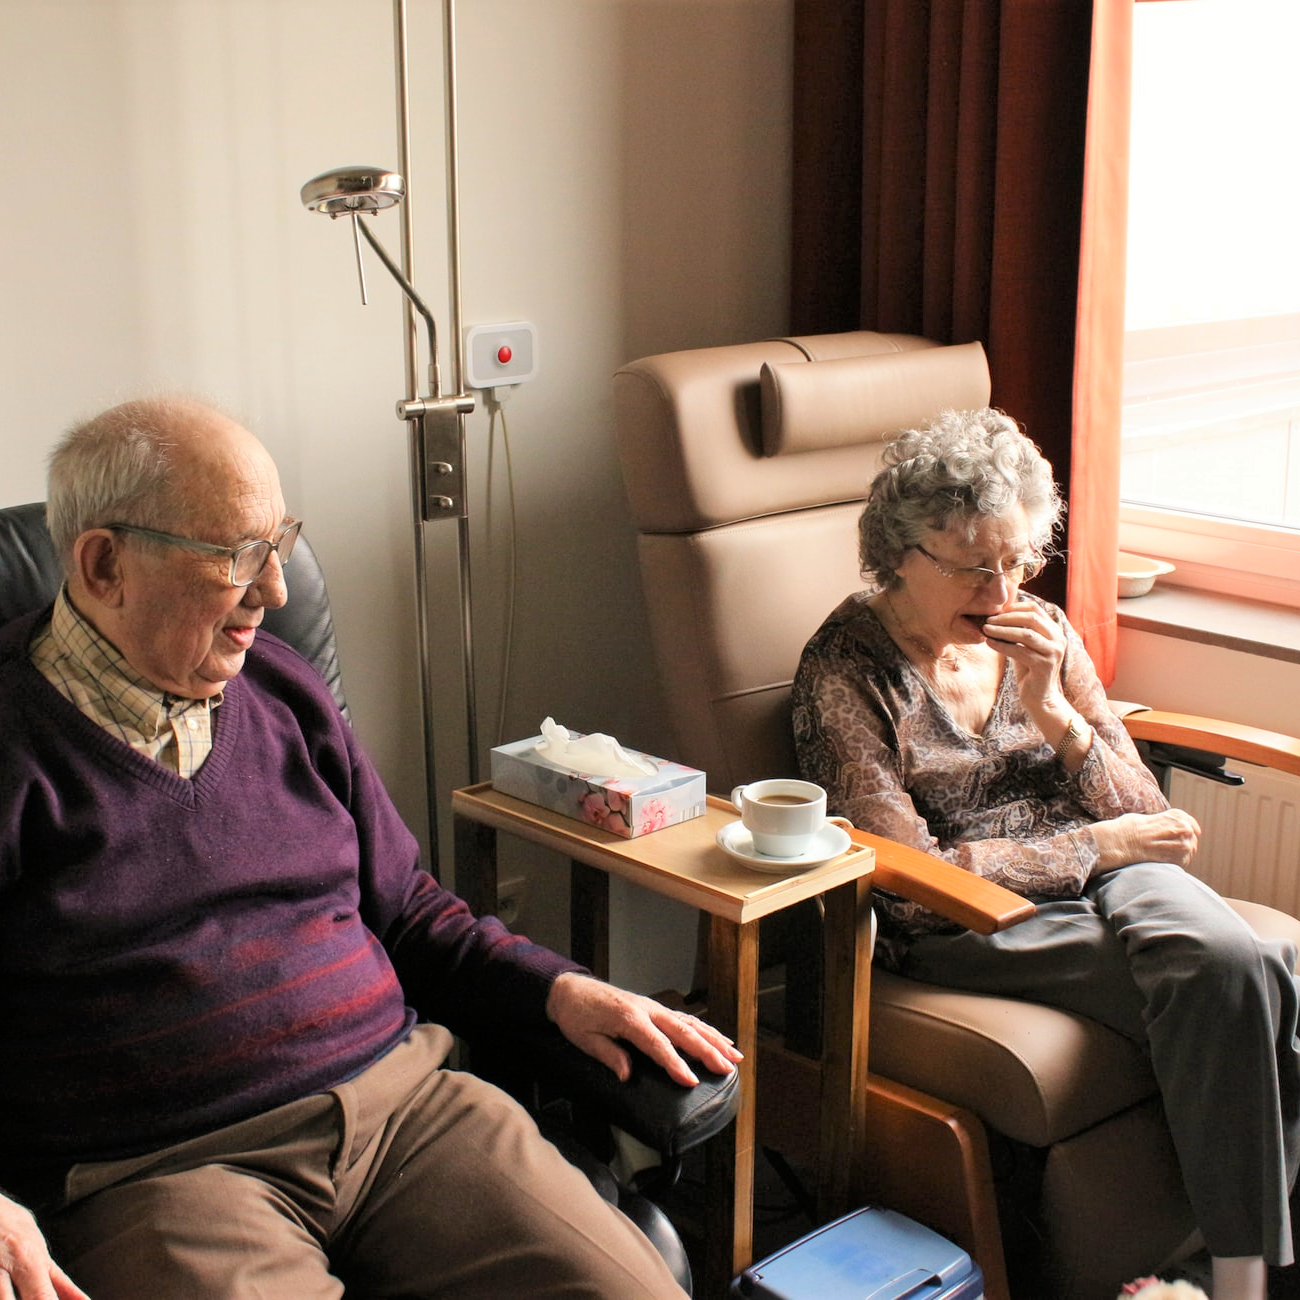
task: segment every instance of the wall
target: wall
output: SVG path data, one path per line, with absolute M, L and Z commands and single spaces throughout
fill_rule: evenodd
M 425 827 L 405 430 L 392 411 L 404 391 L 400 294 L 372 257 L 368 260 L 369 308 L 360 305 L 349 230 L 301 208 L 298 187 L 321 171 L 357 162 L 397 168 L 391 5 L 386 0 L 0 0 L 0 100 L 9 186 L 0 251 L 0 383 L 8 408 L 0 429 L 0 505 L 41 498 L 47 450 L 69 421 L 153 386 L 209 393 L 258 431 L 278 459 L 291 509 L 302 517 L 328 572 L 355 724 L 413 829 Z M 623 361 L 655 351 L 758 338 L 785 330 L 790 0 L 473 0 L 458 7 L 464 323 L 526 319 L 538 326 L 540 374 L 506 405 L 516 515 L 512 531 L 502 429 L 481 409 L 471 416 L 472 579 L 481 745 L 534 733 L 543 716 L 669 753 L 640 603 L 633 543 L 611 438 L 610 373 Z M 441 5 L 411 0 L 413 279 L 443 325 L 447 361 Z M 445 877 L 451 877 L 446 792 L 467 778 L 458 664 L 455 525 L 428 529 L 439 699 L 435 756 Z M 670 906 L 636 908 L 640 960 L 614 973 L 647 988 L 687 980 L 694 921 Z M 516 853 L 503 867 L 530 875 L 528 930 L 552 943 L 564 941 L 565 876 L 558 863 Z M 392 211 L 374 219 L 378 236 L 397 257 L 400 221 Z M 513 626 L 509 689 L 501 706 L 502 644 Z M 622 894 L 614 938 L 633 924 Z M 507 605 L 512 548 L 516 573 L 513 616 Z
M 1300 665 L 1140 630 L 1121 628 L 1118 639 L 1116 680 L 1107 691 L 1111 698 L 1145 704 L 1153 708 L 1203 715 L 1300 736 Z

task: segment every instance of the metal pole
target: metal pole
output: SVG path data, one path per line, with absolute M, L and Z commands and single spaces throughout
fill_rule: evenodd
M 444 0 L 444 65 L 448 223 L 448 253 L 452 366 L 452 380 L 456 395 L 463 394 L 464 353 L 460 255 L 455 0 Z M 461 619 L 468 772 L 469 784 L 476 784 L 479 778 L 477 714 L 472 627 L 471 540 L 467 507 L 457 519 L 460 574 Z M 464 413 L 457 415 L 460 446 L 460 459 L 466 484 L 468 479 Z
M 432 690 L 425 526 L 426 470 L 421 418 L 407 420 L 414 552 L 418 661 L 422 707 L 429 866 L 436 876 L 438 872 L 439 855 L 437 789 L 434 751 L 435 719 Z M 406 199 L 399 207 L 401 222 L 401 262 L 406 281 L 413 284 L 413 209 L 411 180 L 406 0 L 394 0 L 394 15 L 399 171 L 406 180 Z M 414 304 L 403 295 L 406 398 L 413 400 L 419 396 L 417 349 L 418 337 Z

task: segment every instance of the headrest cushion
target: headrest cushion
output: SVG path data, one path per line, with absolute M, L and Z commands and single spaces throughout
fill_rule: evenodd
M 765 456 L 816 451 L 884 439 L 944 409 L 977 409 L 989 403 L 990 381 L 985 353 L 979 342 L 817 361 L 765 362 L 760 372 L 762 449 Z

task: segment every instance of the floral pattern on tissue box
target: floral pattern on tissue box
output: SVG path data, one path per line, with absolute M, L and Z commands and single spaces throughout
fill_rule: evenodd
M 600 777 L 561 768 L 542 756 L 537 748 L 544 738 L 540 735 L 494 748 L 491 752 L 491 782 L 494 789 L 628 839 L 700 816 L 705 812 L 705 774 L 700 770 L 649 755 L 640 755 L 655 764 L 656 773 L 642 777 Z

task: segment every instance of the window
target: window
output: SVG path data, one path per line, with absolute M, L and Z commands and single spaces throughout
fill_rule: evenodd
M 1123 549 L 1169 558 L 1179 566 L 1173 580 L 1300 606 L 1300 164 L 1300 98 L 1294 90 L 1294 69 L 1300 53 L 1300 5 L 1294 0 L 1183 0 L 1135 5 L 1133 98 L 1121 484 Z

